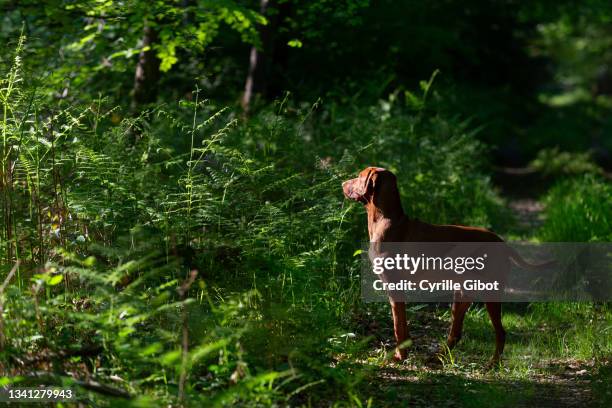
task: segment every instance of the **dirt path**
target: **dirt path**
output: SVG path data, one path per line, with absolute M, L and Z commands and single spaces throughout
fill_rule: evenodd
M 569 359 L 534 360 L 527 372 L 521 372 L 514 367 L 514 362 L 506 360 L 500 367 L 492 370 L 483 369 L 493 345 L 486 341 L 480 342 L 478 351 L 474 349 L 474 345 L 460 344 L 454 352 L 454 358 L 447 358 L 443 365 L 433 365 L 427 362 L 433 351 L 438 349 L 448 326 L 447 316 L 438 311 L 423 309 L 410 314 L 411 339 L 413 340 L 407 361 L 398 363 L 380 357 L 394 349 L 391 340 L 392 327 L 379 326 L 368 355 L 355 362 L 362 369 L 369 373 L 364 394 L 372 396 L 372 406 L 446 407 L 573 407 L 606 406 L 601 400 L 601 389 L 598 393 L 594 388 L 606 389 L 609 382 L 609 373 L 602 373 L 594 369 L 594 362 Z M 518 347 L 517 341 L 511 335 L 508 347 Z M 476 334 L 469 330 L 464 334 L 467 339 Z
M 544 222 L 544 204 L 540 201 L 534 198 L 521 198 L 516 197 L 508 199 L 508 205 L 517 223 L 517 227 L 518 229 L 527 233 L 537 230 Z
M 549 182 L 545 180 L 536 173 L 528 168 L 498 168 L 493 175 L 493 183 L 505 200 L 515 223 L 513 230 L 520 235 L 526 237 L 532 236 L 544 222 L 544 205 L 541 200 L 543 196 L 550 186 Z

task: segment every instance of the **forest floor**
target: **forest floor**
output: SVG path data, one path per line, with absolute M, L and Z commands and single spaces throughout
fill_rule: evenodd
M 519 329 L 512 324 L 506 324 L 508 334 L 505 356 L 500 366 L 490 370 L 485 368 L 494 346 L 493 331 L 483 310 L 477 306 L 467 315 L 463 340 L 441 365 L 432 365 L 428 359 L 444 340 L 450 317 L 442 310 L 426 310 L 410 313 L 411 338 L 413 342 L 406 361 L 397 363 L 381 359 L 382 354 L 393 351 L 391 326 L 385 327 L 379 334 L 386 333 L 384 341 L 375 335 L 374 347 L 368 355 L 355 363 L 368 373 L 366 394 L 372 396 L 372 406 L 506 407 L 529 406 L 548 407 L 609 406 L 612 396 L 609 386 L 612 371 L 610 364 L 592 359 L 541 357 L 532 352 L 531 329 Z M 543 333 L 548 328 L 542 323 L 540 331 L 542 337 L 556 336 L 557 332 Z M 516 321 L 516 311 L 511 311 L 509 320 L 507 311 L 505 320 Z M 545 341 L 538 346 L 545 347 L 549 342 Z
M 354 364 L 366 372 L 364 395 L 372 395 L 371 406 L 507 407 L 528 406 L 548 407 L 611 406 L 612 390 L 609 385 L 612 374 L 611 358 L 594 358 L 590 349 L 598 347 L 592 339 L 586 337 L 574 322 L 582 316 L 567 314 L 562 320 L 549 318 L 545 308 L 533 308 L 527 304 L 504 304 L 504 324 L 508 333 L 504 358 L 499 366 L 491 370 L 484 369 L 494 349 L 494 333 L 486 312 L 479 304 L 473 305 L 467 315 L 462 340 L 439 366 L 427 362 L 444 341 L 450 322 L 449 308 L 444 305 L 409 305 L 409 324 L 412 343 L 407 360 L 401 363 L 392 362 L 388 358 L 393 349 L 391 320 L 386 305 L 381 304 L 375 315 L 364 318 L 368 333 L 373 336 L 370 351 Z M 524 169 L 507 169 L 499 172 L 494 179 L 514 219 L 508 231 L 501 234 L 515 239 L 528 238 L 543 222 L 543 205 L 540 198 L 546 187 Z M 609 315 L 599 321 L 582 323 L 610 327 Z

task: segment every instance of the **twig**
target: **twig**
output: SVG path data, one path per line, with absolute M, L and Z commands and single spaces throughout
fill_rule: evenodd
M 122 389 L 97 382 L 98 381 L 89 380 L 85 381 L 75 380 L 74 383 L 85 388 L 99 393 L 116 397 L 127 398 L 127 399 L 131 398 L 131 394 Z
M 38 293 L 42 285 L 41 281 L 37 282 L 39 283 L 35 283 L 31 286 L 31 290 L 33 297 L 35 309 L 35 313 L 38 326 L 41 334 L 43 333 L 43 325 L 40 310 L 38 298 Z
M 4 291 L 6 287 L 7 287 L 18 268 L 20 264 L 20 260 L 17 260 L 16 262 L 5 279 L 3 283 L 0 287 L 0 350 L 4 350 L 5 343 L 6 339 L 4 332 L 3 308 L 4 304 Z
M 94 380 L 79 380 L 69 377 L 74 384 L 89 390 L 103 394 L 115 397 L 128 398 L 126 399 L 132 398 L 131 394 L 123 389 L 104 384 Z M 44 371 L 37 371 L 29 374 L 29 376 L 41 381 L 45 383 L 63 384 L 62 377 L 56 374 Z
M 188 330 L 188 314 L 186 305 L 183 303 L 182 310 L 182 354 L 181 369 L 179 381 L 178 398 L 181 404 L 184 400 L 185 394 L 185 386 L 187 375 L 188 344 L 189 339 L 188 338 L 189 333 Z M 186 281 L 183 282 L 178 290 L 181 300 L 184 300 L 187 293 L 197 276 L 198 270 L 192 269 Z

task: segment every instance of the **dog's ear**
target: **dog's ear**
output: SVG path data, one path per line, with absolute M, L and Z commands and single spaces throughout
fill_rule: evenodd
M 373 192 L 376 186 L 377 181 L 383 173 L 389 173 L 386 169 L 378 167 L 369 168 L 369 170 L 366 175 L 361 175 L 358 180 L 358 186 L 356 192 L 362 197 L 366 198 L 368 191 Z
M 361 175 L 358 180 L 358 185 L 356 191 L 361 197 L 365 197 L 367 193 L 371 183 L 372 184 L 377 177 L 375 169 L 370 169 L 366 175 Z M 373 183 L 372 185 L 373 188 Z
M 393 174 L 384 168 L 376 167 L 369 173 L 369 180 L 366 184 L 366 193 L 370 183 L 373 191 L 377 186 L 377 185 L 383 182 L 383 180 L 390 176 L 394 178 L 396 177 Z

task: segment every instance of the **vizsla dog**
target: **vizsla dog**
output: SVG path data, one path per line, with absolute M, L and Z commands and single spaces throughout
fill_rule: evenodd
M 402 208 L 395 175 L 384 168 L 368 167 L 360 173 L 359 177 L 343 182 L 343 192 L 346 197 L 364 204 L 367 212 L 369 237 L 371 242 L 504 242 L 499 236 L 483 228 L 449 225 L 434 225 L 407 217 Z M 390 299 L 396 344 L 395 359 L 402 360 L 406 358 L 406 351 L 402 346 L 408 337 L 405 303 Z M 452 323 L 447 339 L 447 345 L 451 350 L 461 338 L 464 317 L 471 303 L 469 300 L 459 298 L 452 304 Z M 502 325 L 501 312 L 501 303 L 486 303 L 486 307 L 495 331 L 496 341 L 495 351 L 489 366 L 493 365 L 499 361 L 504 348 L 506 333 Z M 521 259 L 514 259 L 518 264 L 532 266 Z

